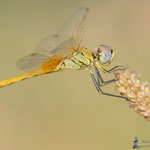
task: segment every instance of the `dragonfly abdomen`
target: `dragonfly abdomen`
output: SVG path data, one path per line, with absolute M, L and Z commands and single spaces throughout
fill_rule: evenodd
M 40 68 L 31 72 L 27 73 L 17 76 L 13 77 L 3 80 L 0 81 L 0 88 L 14 83 L 21 81 L 28 78 L 43 74 L 43 72 Z

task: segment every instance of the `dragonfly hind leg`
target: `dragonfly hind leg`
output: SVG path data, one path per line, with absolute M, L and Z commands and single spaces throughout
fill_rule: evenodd
M 102 86 L 100 85 L 99 84 L 95 77 L 94 73 L 90 70 L 90 74 L 93 82 L 98 92 L 104 95 L 110 96 L 114 97 L 121 98 L 128 100 L 129 100 L 127 97 L 116 95 L 103 92 L 103 91 L 100 87 Z

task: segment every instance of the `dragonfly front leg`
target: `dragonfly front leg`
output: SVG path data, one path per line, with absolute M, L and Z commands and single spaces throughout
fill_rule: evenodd
M 120 70 L 122 70 L 126 67 L 123 65 L 119 65 L 121 66 L 116 66 L 110 69 L 111 70 L 107 70 L 103 68 L 102 68 L 105 72 L 110 73 Z
M 97 67 L 95 65 L 95 70 L 97 77 L 97 81 L 100 86 L 102 86 L 106 85 L 115 81 L 115 79 L 110 80 L 106 81 L 104 81 Z M 104 85 L 101 84 L 102 82 L 103 84 Z
M 93 82 L 98 92 L 104 95 L 110 96 L 114 97 L 121 98 L 128 100 L 130 99 L 127 98 L 122 96 L 116 95 L 111 94 L 103 92 L 101 88 L 100 87 L 100 86 L 95 77 L 94 73 L 90 70 L 90 74 Z

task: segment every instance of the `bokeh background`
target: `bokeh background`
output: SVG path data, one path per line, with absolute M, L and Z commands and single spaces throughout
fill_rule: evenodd
M 132 110 L 124 100 L 105 96 L 98 94 L 92 82 L 88 71 L 65 71 L 60 73 L 55 73 L 26 80 L 16 84 L 6 87 L 0 89 L 0 149 L 3 150 L 91 150 L 98 150 L 102 149 L 109 150 L 113 150 L 120 149 L 124 150 L 131 149 L 134 137 L 138 136 L 139 140 L 146 139 L 150 139 L 150 122 L 146 121 Z M 109 68 L 116 65 L 123 64 L 127 64 L 131 70 L 141 73 L 142 79 L 150 81 L 150 0 L 78 0 L 74 1 L 66 0 L 12 0 L 0 0 L 0 79 L 3 79 L 24 73 L 17 69 L 16 63 L 19 58 L 32 52 L 41 39 L 51 34 L 55 34 L 67 18 L 76 10 L 81 7 L 89 7 L 90 9 L 85 25 L 84 32 L 84 39 L 82 45 L 86 47 L 95 47 L 101 44 L 106 44 L 111 46 L 115 50 L 117 54 L 115 59 Z M 117 94 L 113 84 L 104 88 L 105 91 Z M 107 75 L 103 74 L 104 80 L 113 78 L 113 75 Z

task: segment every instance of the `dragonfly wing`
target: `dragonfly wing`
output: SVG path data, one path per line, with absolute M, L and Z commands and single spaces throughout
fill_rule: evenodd
M 35 49 L 35 53 L 38 53 L 49 56 L 50 54 L 51 56 L 51 52 L 57 47 L 58 39 L 58 35 L 50 35 L 52 36 L 48 36 L 45 38 L 39 43 Z
M 35 53 L 33 53 L 22 58 L 17 62 L 17 67 L 21 70 L 27 71 L 31 71 L 40 67 L 42 63 L 46 60 L 52 55 L 51 53 L 56 47 L 57 42 L 58 38 L 58 36 L 56 35 L 52 35 L 50 36 L 49 36 L 43 39 L 38 45 L 35 50 Z
M 26 72 L 31 71 L 35 69 L 38 69 L 44 61 L 48 59 L 48 57 L 40 54 L 34 53 L 31 54 L 26 56 L 20 59 L 17 63 L 17 67 L 21 70 L 28 71 Z
M 45 60 L 51 59 L 51 56 L 55 55 L 55 58 L 60 56 L 59 54 L 64 54 L 60 57 L 64 58 L 68 55 L 69 55 L 74 51 L 70 51 L 69 47 L 70 48 L 76 49 L 79 48 L 80 44 L 82 40 L 82 35 L 83 25 L 86 17 L 89 10 L 88 8 L 82 8 L 78 10 L 74 13 L 74 14 L 61 28 L 58 33 L 58 35 L 55 35 L 49 36 L 43 39 L 36 48 L 34 53 L 22 58 L 18 61 L 17 65 L 20 70 L 29 71 L 31 71 L 40 67 Z
M 80 44 L 82 40 L 83 32 L 83 28 L 84 22 L 86 18 L 87 14 L 89 10 L 88 8 L 81 8 L 75 12 L 68 20 L 60 29 L 58 33 L 59 38 L 58 39 L 58 47 L 59 47 L 61 47 L 65 42 L 67 46 L 67 42 L 68 43 L 68 46 L 72 48 L 79 48 Z M 58 48 L 54 51 L 59 51 L 59 49 Z M 70 41 L 69 44 L 68 41 L 69 41 Z
M 68 48 L 72 48 L 76 49 L 79 48 L 80 44 L 82 40 L 83 31 L 83 27 L 85 19 L 89 10 L 88 8 L 81 8 L 75 12 L 66 22 L 60 29 L 58 33 L 58 35 L 49 36 L 42 40 L 38 46 L 36 47 L 35 52 L 35 53 L 39 53 L 39 52 L 44 54 L 45 56 L 46 54 L 49 56 L 54 53 L 67 53 L 68 49 Z
M 35 51 L 35 53 L 33 53 L 22 58 L 17 62 L 17 67 L 21 70 L 27 71 L 25 72 L 31 71 L 40 67 L 43 63 L 45 61 L 52 58 L 54 59 L 55 58 L 59 58 L 60 60 L 60 56 L 62 58 L 66 56 L 65 54 L 61 55 L 57 54 L 55 55 L 53 52 L 56 48 L 58 37 L 57 35 L 51 35 L 53 36 L 49 36 L 43 39 L 36 48 Z M 58 49 L 61 49 L 65 47 L 66 49 L 65 43 L 63 44 L 61 48 Z M 69 44 L 69 40 L 68 43 L 66 44 Z

